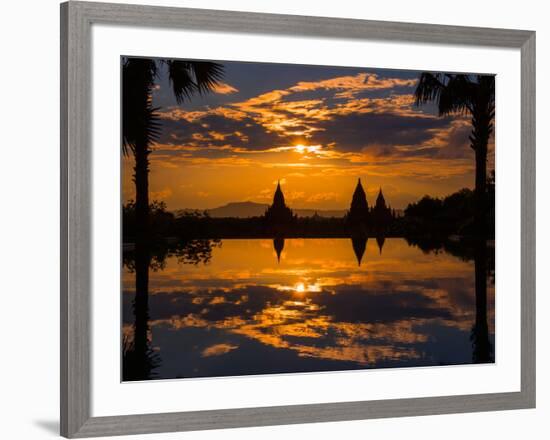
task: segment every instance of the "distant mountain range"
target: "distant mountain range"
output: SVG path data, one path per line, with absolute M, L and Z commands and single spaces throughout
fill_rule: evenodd
M 265 212 L 269 205 L 247 201 L 245 202 L 232 202 L 222 206 L 206 210 L 186 209 L 178 210 L 175 214 L 182 214 L 186 212 L 202 212 L 206 211 L 211 217 L 216 218 L 228 217 L 239 218 L 256 217 L 264 215 Z M 347 210 L 326 210 L 304 209 L 293 209 L 293 212 L 300 217 L 311 217 L 316 214 L 321 217 L 329 218 L 330 217 L 342 217 L 346 214 Z

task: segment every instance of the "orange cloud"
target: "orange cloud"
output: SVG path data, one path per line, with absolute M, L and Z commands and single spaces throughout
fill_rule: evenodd
M 223 95 L 230 94 L 238 92 L 238 89 L 226 83 L 221 82 L 221 83 L 216 84 L 213 88 L 214 93 L 221 94 Z
M 410 109 L 415 97 L 410 94 L 392 95 L 386 98 L 366 98 L 356 99 L 355 95 L 363 91 L 389 89 L 400 86 L 413 86 L 417 79 L 380 78 L 375 74 L 360 73 L 354 76 L 343 76 L 315 82 L 300 82 L 286 89 L 277 89 L 264 93 L 241 102 L 235 102 L 222 107 L 200 111 L 186 111 L 178 107 L 171 108 L 160 113 L 160 118 L 175 121 L 183 119 L 192 122 L 199 120 L 207 116 L 216 115 L 235 120 L 241 120 L 248 116 L 267 129 L 290 136 L 303 136 L 307 138 L 314 132 L 320 130 L 311 123 L 329 119 L 334 115 L 344 115 L 353 113 L 390 112 L 405 116 L 423 116 L 422 112 Z M 319 89 L 339 91 L 333 96 L 347 99 L 346 103 L 340 103 L 332 107 L 327 106 L 324 99 L 316 99 L 293 101 L 284 101 L 286 97 L 299 92 L 319 90 Z
M 295 92 L 299 92 L 316 90 L 321 89 L 329 90 L 333 89 L 342 91 L 335 95 L 335 97 L 342 98 L 351 98 L 358 93 L 362 91 L 389 89 L 406 86 L 415 86 L 417 79 L 379 78 L 377 74 L 360 73 L 354 76 L 344 76 L 313 82 L 300 82 L 288 90 Z
M 165 200 L 172 196 L 173 194 L 172 190 L 169 188 L 164 188 L 164 189 L 157 191 L 151 191 L 150 194 L 150 199 L 153 200 Z
M 238 348 L 238 346 L 229 344 L 221 343 L 223 344 L 219 344 L 213 345 L 203 350 L 202 355 L 204 357 L 217 356 L 225 354 L 233 350 Z

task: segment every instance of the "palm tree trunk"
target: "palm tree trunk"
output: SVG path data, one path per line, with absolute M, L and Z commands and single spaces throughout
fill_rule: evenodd
M 135 313 L 136 319 L 134 342 L 137 350 L 146 346 L 147 323 L 148 283 L 149 249 L 149 206 L 148 183 L 148 168 L 149 163 L 148 159 L 149 151 L 146 143 L 136 143 L 135 150 L 135 159 L 134 176 L 136 191 L 136 202 L 135 209 L 136 221 L 135 256 L 136 271 L 135 269 L 136 281 Z
M 475 322 L 472 331 L 473 359 L 473 363 L 484 363 L 491 362 L 491 345 L 489 339 L 489 333 L 487 319 L 487 248 L 485 240 L 481 238 L 477 238 L 475 244 L 475 256 L 474 260 L 475 266 Z
M 133 305 L 135 321 L 134 322 L 134 352 L 136 365 L 134 365 L 135 371 L 139 373 L 137 379 L 147 379 L 148 365 L 147 361 L 148 355 L 148 341 L 149 319 L 148 294 L 150 256 L 147 245 L 141 243 L 136 246 L 135 255 L 135 285 L 136 291 Z
M 475 153 L 476 167 L 475 190 L 475 220 L 474 218 L 476 232 L 479 237 L 485 237 L 486 215 L 486 183 L 487 177 L 486 172 L 487 150 L 486 146 L 483 148 L 478 148 Z
M 136 203 L 135 207 L 136 223 L 136 246 L 148 244 L 149 240 L 149 205 L 148 182 L 149 162 L 148 158 L 149 152 L 147 144 L 136 144 L 135 149 L 135 157 L 134 178 L 136 190 Z
M 475 210 L 474 219 L 476 235 L 480 237 L 486 237 L 486 205 L 487 173 L 486 169 L 487 163 L 487 153 L 489 137 L 492 129 L 490 113 L 488 109 L 488 103 L 484 103 L 477 105 L 472 118 L 473 131 L 470 137 L 472 149 L 475 151 L 475 161 L 476 165 L 475 176 Z
M 490 348 L 487 321 L 487 214 L 487 153 L 489 137 L 492 129 L 489 102 L 481 99 L 477 104 L 476 109 L 473 113 L 472 121 L 473 129 L 471 138 L 472 146 L 475 152 L 476 169 L 475 174 L 475 212 L 474 216 L 475 230 L 475 280 L 476 314 L 472 337 L 474 346 L 473 361 L 477 363 L 490 362 Z

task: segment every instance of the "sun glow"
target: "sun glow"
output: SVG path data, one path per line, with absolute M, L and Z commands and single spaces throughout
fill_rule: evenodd
M 311 145 L 307 146 L 302 144 L 299 144 L 294 146 L 294 151 L 295 151 L 301 154 L 316 153 L 318 153 L 321 149 L 321 145 Z
M 313 283 L 299 282 L 293 285 L 282 286 L 278 285 L 275 288 L 281 291 L 292 292 L 299 294 L 313 293 L 317 293 L 322 291 L 322 287 L 318 282 Z

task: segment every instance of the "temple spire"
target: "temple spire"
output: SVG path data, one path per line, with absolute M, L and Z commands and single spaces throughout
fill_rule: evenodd
M 273 206 L 278 208 L 282 208 L 286 207 L 284 196 L 280 184 L 280 180 L 278 180 L 276 191 L 275 190 L 273 201 Z
M 273 203 L 266 211 L 264 216 L 269 226 L 281 232 L 290 223 L 295 219 L 291 209 L 286 205 L 284 195 L 281 187 L 280 180 L 278 180 L 276 189 L 273 198 Z
M 381 187 L 379 189 L 378 197 L 377 195 L 376 205 L 380 205 L 384 207 L 386 206 L 385 204 L 385 200 L 383 195 Z
M 381 230 L 385 229 L 387 225 L 391 222 L 392 218 L 392 214 L 391 209 L 387 205 L 383 193 L 382 189 L 380 186 L 378 195 L 373 210 L 372 210 L 374 225 L 376 229 Z
M 348 220 L 352 223 L 358 225 L 362 224 L 364 225 L 368 222 L 369 210 L 365 192 L 360 178 L 358 178 L 357 184 L 353 194 L 349 212 L 348 213 Z

